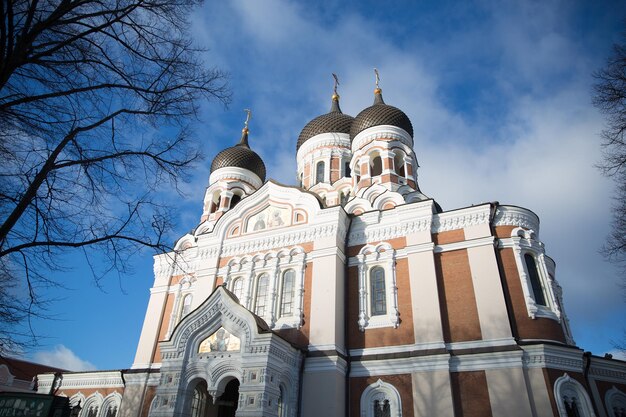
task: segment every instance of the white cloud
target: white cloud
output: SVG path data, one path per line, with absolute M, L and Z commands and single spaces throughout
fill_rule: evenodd
M 88 361 L 79 358 L 72 350 L 61 344 L 60 344 L 47 351 L 40 351 L 32 353 L 32 359 L 34 362 L 54 367 L 71 371 L 88 371 L 97 369 L 95 365 Z
M 383 31 L 385 23 L 348 11 L 330 25 L 311 10 L 289 1 L 273 0 L 269 2 L 227 2 L 207 8 L 198 34 L 210 42 L 212 58 L 232 70 L 235 95 L 234 112 L 249 105 L 255 113 L 251 126 L 251 146 L 262 155 L 268 169 L 268 176 L 291 185 L 295 182 L 295 141 L 306 121 L 328 110 L 332 85 L 330 72 L 337 72 L 341 80 L 340 92 L 343 111 L 354 116 L 372 103 L 373 66 L 380 68 L 385 101 L 406 111 L 415 126 L 415 150 L 421 166 L 419 172 L 421 189 L 448 210 L 488 200 L 523 206 L 535 211 L 541 218 L 541 237 L 549 254 L 557 263 L 557 277 L 564 289 L 566 307 L 579 342 L 603 340 L 607 347 L 621 325 L 612 320 L 616 311 L 626 310 L 616 285 L 620 278 L 598 253 L 609 227 L 611 184 L 593 167 L 600 157 L 597 135 L 603 122 L 589 101 L 593 57 L 571 35 L 572 26 L 558 1 L 540 6 L 486 1 L 479 4 L 488 16 L 478 24 L 455 28 L 450 38 L 430 36 L 433 41 L 425 44 L 417 27 L 407 34 L 408 41 L 398 43 Z M 211 143 L 218 150 L 235 143 L 239 125 L 224 124 L 221 120 L 215 123 L 233 143 Z M 471 96 L 455 107 L 454 85 L 467 88 Z M 220 119 L 225 115 L 214 111 L 212 117 Z

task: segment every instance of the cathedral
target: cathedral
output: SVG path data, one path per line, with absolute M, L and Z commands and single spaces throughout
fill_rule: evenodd
M 134 362 L 125 370 L 41 374 L 38 378 L 38 391 L 68 397 L 76 417 L 424 417 L 626 417 L 626 362 L 587 353 L 574 343 L 555 266 L 540 238 L 540 220 L 530 209 L 492 202 L 444 211 L 434 199 L 422 193 L 418 181 L 418 163 L 411 120 L 401 109 L 386 103 L 377 81 L 372 104 L 353 117 L 342 112 L 336 85 L 328 113 L 315 117 L 302 130 L 296 142 L 297 185 L 284 185 L 266 178 L 266 166 L 255 150 L 247 119 L 238 143 L 219 152 L 212 162 L 199 225 L 178 240 L 173 251 L 154 256 L 154 279 Z

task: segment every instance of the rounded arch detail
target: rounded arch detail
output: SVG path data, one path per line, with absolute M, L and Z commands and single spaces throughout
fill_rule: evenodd
M 402 413 L 401 398 L 399 393 L 394 386 L 379 379 L 378 381 L 368 386 L 363 392 L 361 396 L 360 405 L 361 417 L 374 417 L 379 414 L 376 413 L 377 409 L 385 410 L 388 408 L 390 417 L 401 417 Z

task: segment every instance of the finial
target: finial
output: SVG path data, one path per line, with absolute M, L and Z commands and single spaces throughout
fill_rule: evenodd
M 374 68 L 375 76 L 375 84 L 376 86 L 375 93 L 379 93 L 382 91 L 379 86 L 380 78 L 377 68 Z
M 246 129 L 248 129 L 248 125 L 251 118 L 251 110 L 247 109 L 244 109 L 244 110 L 247 114 L 246 119 L 244 123 L 245 126 L 243 127 Z
M 375 96 L 374 103 L 375 104 L 384 104 L 384 102 L 382 98 L 382 90 L 379 86 L 380 78 L 377 68 L 374 68 L 375 76 L 375 81 L 376 87 L 374 91 Z
M 246 119 L 244 123 L 244 127 L 242 130 L 242 136 L 239 145 L 245 146 L 248 147 L 248 131 L 249 133 L 248 125 L 251 118 L 251 110 L 247 109 L 243 109 L 247 114 Z
M 338 76 L 334 73 L 332 73 L 332 75 L 334 79 L 334 93 L 332 97 L 334 101 L 339 99 L 339 96 L 337 92 L 337 88 L 339 84 Z
M 334 73 L 332 73 L 332 75 L 334 79 L 334 93 L 332 97 L 332 102 L 330 112 L 337 112 L 341 113 L 341 110 L 339 106 L 339 97 L 340 97 L 337 92 L 337 88 L 339 84 L 338 76 Z

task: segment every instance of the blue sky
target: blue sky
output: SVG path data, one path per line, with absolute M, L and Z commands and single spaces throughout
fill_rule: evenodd
M 402 108 L 413 122 L 421 190 L 448 210 L 488 201 L 525 206 L 541 217 L 540 238 L 557 264 L 557 277 L 564 290 L 565 305 L 578 346 L 600 355 L 613 349 L 611 341 L 621 338 L 626 309 L 617 270 L 598 254 L 610 226 L 612 184 L 593 167 L 601 159 L 599 134 L 604 123 L 601 115 L 591 106 L 593 72 L 603 66 L 613 43 L 619 41 L 625 27 L 626 3 L 614 1 L 496 1 L 454 2 L 396 1 L 392 2 L 331 0 L 318 2 L 271 0 L 207 2 L 193 15 L 192 32 L 198 45 L 208 49 L 204 56 L 207 64 L 230 72 L 233 101 L 228 110 L 215 103 L 204 104 L 197 139 L 207 156 L 184 185 L 185 197 L 181 199 L 171 190 L 163 189 L 179 206 L 179 223 L 172 242 L 198 224 L 212 156 L 237 142 L 247 108 L 254 110 L 249 141 L 268 166 L 268 177 L 292 185 L 295 181 L 295 142 L 306 121 L 329 110 L 333 71 L 339 75 L 342 110 L 353 116 L 372 103 L 373 67 L 379 68 L 386 103 Z M 147 252 L 136 254 L 134 275 L 107 277 L 97 289 L 78 257 L 67 256 L 67 263 L 78 267 L 60 277 L 71 290 L 53 294 L 63 298 L 49 308 L 53 319 L 33 323 L 44 345 L 28 354 L 31 359 L 76 369 L 124 369 L 132 364 L 153 277 L 151 254 Z

